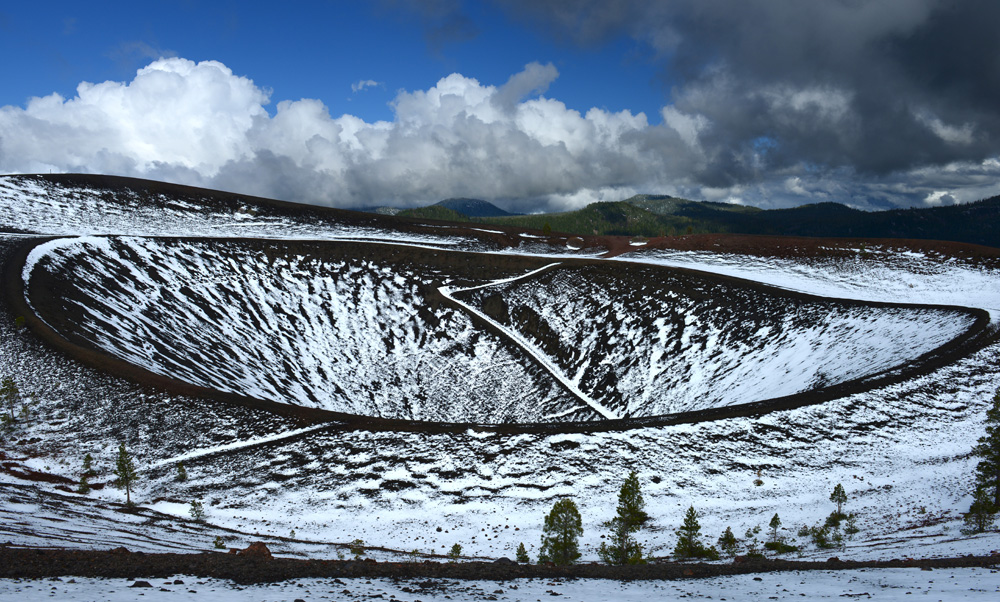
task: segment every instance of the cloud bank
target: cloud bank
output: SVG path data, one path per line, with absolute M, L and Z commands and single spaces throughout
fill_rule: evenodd
M 74 98 L 53 95 L 31 99 L 25 107 L 0 107 L 0 173 L 90 172 L 138 176 L 332 206 L 419 205 L 450 197 L 485 198 L 517 211 L 571 209 L 596 200 L 619 200 L 639 191 L 777 207 L 831 200 L 868 208 L 964 202 L 1000 193 L 1000 67 L 1000 44 L 985 27 L 961 34 L 986 54 L 946 46 L 932 54 L 925 46 L 950 34 L 954 40 L 969 16 L 958 9 L 974 3 L 915 0 L 903 10 L 894 3 L 838 2 L 623 2 L 620 11 L 603 11 L 604 2 L 503 2 L 521 17 L 584 45 L 627 34 L 650 46 L 678 82 L 658 116 L 592 109 L 582 113 L 544 95 L 559 73 L 552 64 L 531 63 L 498 86 L 455 73 L 424 90 L 399 91 L 392 103 L 393 120 L 370 123 L 349 114 L 334 116 L 319 99 L 271 102 L 270 92 L 218 62 L 162 58 L 139 70 L 132 82 L 81 83 Z M 981 6 L 1000 17 L 1000 3 Z M 442 8 L 435 22 L 453 20 Z M 355 83 L 358 92 L 374 82 Z
M 82 83 L 75 98 L 65 99 L 56 94 L 30 100 L 25 108 L 0 108 L 0 170 L 7 172 L 81 171 L 143 176 L 333 206 L 385 204 L 410 205 L 459 196 L 507 200 L 509 206 L 533 210 L 539 201 L 561 207 L 600 197 L 608 189 L 665 185 L 662 174 L 675 163 L 663 153 L 648 153 L 651 129 L 644 115 L 593 109 L 582 115 L 558 101 L 538 96 L 559 74 L 552 65 L 530 64 L 498 88 L 454 73 L 427 90 L 398 93 L 393 103 L 394 121 L 369 123 L 348 114 L 333 118 L 323 102 L 308 99 L 278 102 L 273 115 L 267 112 L 268 93 L 218 62 L 162 58 L 139 70 L 131 82 Z M 657 135 L 679 147 L 685 143 L 665 128 Z

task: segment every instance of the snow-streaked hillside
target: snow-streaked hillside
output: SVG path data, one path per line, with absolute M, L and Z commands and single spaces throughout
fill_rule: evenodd
M 866 376 L 906 363 L 951 340 L 973 324 L 973 317 L 949 310 L 871 306 L 797 297 L 682 272 L 621 263 L 614 265 L 559 266 L 532 278 L 474 290 L 468 294 L 470 301 L 541 348 L 587 393 L 620 416 L 652 416 L 738 404 L 785 396 Z
M 193 240 L 126 237 L 57 239 L 33 249 L 23 274 L 35 310 L 58 333 L 160 375 L 230 394 L 359 416 L 444 422 L 517 423 L 656 416 L 776 398 L 867 376 L 910 362 L 955 338 L 974 324 L 973 316 L 950 310 L 875 306 L 804 298 L 657 267 L 592 264 L 558 265 L 454 292 L 494 319 L 498 332 L 478 327 L 465 312 L 434 297 L 437 284 L 454 281 L 447 256 L 432 270 L 424 250 L 410 249 L 403 257 L 383 255 L 384 245 Z
M 561 390 L 550 376 L 495 334 L 475 328 L 469 317 L 449 305 L 429 299 L 443 270 L 421 265 L 419 251 L 391 258 L 368 252 L 361 244 L 310 244 L 291 247 L 272 242 L 266 243 L 89 237 L 57 240 L 34 249 L 25 270 L 31 298 L 47 300 L 35 310 L 63 335 L 86 343 L 155 373 L 224 392 L 282 403 L 370 417 L 446 422 L 503 423 L 593 419 L 593 411 Z
M 614 508 L 619 486 L 629 470 L 637 470 L 652 521 L 638 536 L 650 553 L 669 554 L 685 509 L 695 505 L 708 543 L 730 525 L 738 536 L 780 512 L 785 537 L 802 546 L 805 557 L 868 558 L 986 553 L 1000 548 L 999 535 L 961 536 L 961 514 L 968 506 L 974 460 L 968 452 L 982 432 L 984 412 L 999 384 L 1000 345 L 993 343 L 919 377 L 807 407 L 689 425 L 660 426 L 605 433 L 404 432 L 345 429 L 335 424 L 306 429 L 294 420 L 261 410 L 166 394 L 81 365 L 15 325 L 8 305 L 0 303 L 0 374 L 13 374 L 30 400 L 31 413 L 4 442 L 3 494 L 19 498 L 3 508 L 0 541 L 38 545 L 40 536 L 54 545 L 111 547 L 117 540 L 136 550 L 210 549 L 215 535 L 224 534 L 235 547 L 263 538 L 280 554 L 324 554 L 356 538 L 397 550 L 442 553 L 458 542 L 470 556 L 510 556 L 521 541 L 536 555 L 543 518 L 558 497 L 573 496 L 584 515 L 583 559 L 593 560 Z M 951 304 L 989 309 L 1000 308 L 1000 268 L 986 261 L 979 264 L 928 255 L 872 252 L 870 257 L 833 257 L 823 262 L 648 250 L 631 260 L 674 263 L 832 297 L 932 305 Z M 119 442 L 135 454 L 141 478 L 134 498 L 168 517 L 136 523 L 115 510 L 125 494 L 109 487 L 84 496 L 67 491 L 79 477 L 83 454 L 94 454 L 100 482 L 108 480 Z M 861 530 L 842 550 L 822 551 L 795 534 L 799 526 L 819 524 L 832 509 L 828 496 L 836 483 L 844 484 Z M 45 193 L 62 208 L 38 217 L 29 194 L 0 192 L 0 227 L 10 230 L 30 221 L 40 235 L 73 203 L 76 190 L 53 187 Z M 91 234 L 98 231 L 132 236 L 100 243 L 150 249 L 206 248 L 223 260 L 229 247 L 201 241 L 153 241 L 136 236 L 157 231 L 153 220 L 142 233 L 129 228 L 130 218 L 118 220 L 122 231 L 86 229 L 78 221 L 52 234 Z M 456 290 L 501 278 L 491 274 L 454 283 L 456 299 L 481 297 L 485 312 L 489 293 L 517 294 L 540 308 L 552 302 L 527 279 L 463 294 Z M 437 279 L 414 269 L 399 270 L 403 283 L 386 291 L 405 303 L 407 287 Z M 314 281 L 288 272 L 290 283 L 257 277 L 275 298 Z M 201 212 L 193 212 L 163 233 L 204 232 Z M 205 503 L 208 524 L 192 525 L 186 510 L 193 499 Z M 0 254 L 6 263 L 24 236 L 7 236 L 0 241 Z M 345 263 L 361 278 L 385 266 L 360 260 Z M 624 312 L 648 310 L 640 301 L 613 297 L 608 300 Z M 67 484 L 29 480 L 27 469 L 67 479 Z M 615 324 L 617 315 L 586 304 L 581 309 Z M 278 224 L 261 230 L 269 239 L 296 232 Z M 213 236 L 242 237 L 243 228 L 222 225 Z M 891 341 L 864 341 L 886 356 L 891 356 Z M 183 459 L 190 479 L 176 482 L 174 465 Z M 123 206 L 97 204 L 89 221 Z M 538 265 L 564 261 L 551 246 Z M 776 323 L 806 336 L 808 324 Z M 125 294 L 127 286 L 105 281 L 100 287 Z M 714 314 L 698 314 L 704 324 L 723 324 Z M 81 260 L 77 289 L 88 288 Z M 225 298 L 221 285 L 203 298 Z M 937 310 L 916 310 L 910 316 L 935 316 Z M 52 248 L 86 248 L 84 240 Z M 234 281 L 248 286 L 250 269 Z M 380 559 L 403 556 L 375 551 Z M 905 326 L 904 315 L 887 318 Z M 562 363 L 571 378 L 573 364 Z

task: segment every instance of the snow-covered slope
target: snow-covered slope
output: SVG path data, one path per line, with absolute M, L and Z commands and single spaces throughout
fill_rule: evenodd
M 451 297 L 469 302 L 455 307 L 434 296 L 437 283 L 454 281 L 446 251 L 440 267 L 428 269 L 423 251 L 410 249 L 406 259 L 382 254 L 386 247 L 361 244 L 255 242 L 122 237 L 57 238 L 33 250 L 23 271 L 34 311 L 61 335 L 155 373 L 223 392 L 292 405 L 370 417 L 443 422 L 518 423 L 657 416 L 777 398 L 870 375 L 910 362 L 955 338 L 975 323 L 972 315 L 952 310 L 874 306 L 795 296 L 658 267 L 594 263 L 558 265 L 450 292 Z M 493 329 L 480 328 L 462 308 L 492 319 Z
M 701 512 L 702 535 L 709 544 L 729 525 L 738 536 L 780 513 L 783 533 L 809 557 L 866 558 L 986 553 L 1000 548 L 1000 536 L 994 533 L 969 538 L 960 534 L 961 512 L 968 508 L 974 459 L 968 453 L 982 432 L 984 412 L 999 384 L 1000 346 L 994 343 L 918 377 L 807 407 L 689 425 L 660 426 L 605 433 L 404 432 L 345 429 L 335 424 L 305 428 L 293 419 L 254 408 L 237 407 L 152 390 L 79 364 L 14 324 L 15 314 L 0 300 L 0 374 L 15 376 L 31 410 L 4 442 L 3 496 L 17 502 L 3 505 L 0 541 L 38 545 L 40 533 L 54 545 L 92 547 L 121 542 L 136 550 L 210 549 L 215 535 L 224 534 L 235 547 L 263 537 L 276 553 L 328 555 L 355 538 L 404 552 L 441 553 L 459 542 L 469 556 L 509 556 L 522 541 L 535 556 L 544 515 L 558 497 L 573 496 L 583 513 L 583 559 L 593 560 L 627 471 L 637 470 L 652 522 L 638 534 L 648 553 L 669 554 L 685 510 L 692 504 Z M 834 257 L 822 262 L 707 253 L 647 252 L 630 260 L 666 263 L 737 276 L 818 295 L 879 301 L 1000 308 L 1000 270 L 995 264 L 869 248 L 870 256 Z M 203 241 L 151 241 L 136 236 L 160 231 L 155 215 L 137 232 L 134 216 L 118 219 L 116 228 L 90 229 L 87 224 L 108 222 L 100 213 L 125 204 L 95 205 L 89 217 L 74 213 L 62 230 L 60 212 L 71 210 L 78 188 L 45 189 L 56 209 L 37 208 L 29 193 L 0 193 L 1 229 L 35 222 L 35 232 L 72 235 L 103 232 L 133 236 L 100 243 L 154 249 L 206 248 L 222 260 L 235 251 Z M 108 480 L 119 442 L 135 455 L 141 478 L 133 498 L 171 518 L 136 523 L 115 510 L 125 495 L 109 486 L 85 496 L 70 492 L 85 453 L 93 453 L 100 483 Z M 839 551 L 819 550 L 795 534 L 800 526 L 820 523 L 832 510 L 828 495 L 836 483 L 843 483 L 862 530 Z M 488 310 L 487 293 L 520 294 L 540 308 L 553 301 L 523 281 L 463 294 L 457 290 L 503 278 L 493 273 L 452 283 L 457 298 L 483 297 L 479 309 Z M 277 298 L 303 284 L 283 265 L 292 282 L 275 282 L 273 273 L 241 274 L 233 282 L 267 288 Z M 174 225 L 162 219 L 163 234 L 207 234 L 208 217 L 195 210 Z M 439 280 L 428 272 L 398 269 L 405 283 L 387 290 L 405 302 L 407 285 Z M 207 524 L 192 525 L 186 512 L 192 499 L 205 503 Z M 346 263 L 360 276 L 377 274 L 383 264 L 359 260 Z M 99 251 L 83 241 L 55 245 L 81 249 L 79 274 L 88 273 L 82 260 Z M 0 238 L 0 256 L 6 264 L 23 236 Z M 280 224 L 260 228 L 260 235 L 275 239 L 297 231 Z M 100 286 L 122 294 L 141 277 L 104 283 Z M 243 228 L 222 223 L 212 236 L 242 237 Z M 623 311 L 647 311 L 637 300 L 610 298 Z M 29 480 L 27 469 L 68 480 L 64 484 Z M 178 483 L 174 466 L 183 459 L 190 478 Z M 877 342 L 878 355 L 891 356 L 889 343 Z M 222 295 L 224 281 L 204 298 Z M 705 324 L 716 324 L 714 315 L 698 315 Z M 598 317 L 602 309 L 587 305 L 582 308 Z M 565 261 L 547 256 L 536 265 Z M 402 555 L 374 551 L 380 559 Z M 571 378 L 573 364 L 562 364 Z
M 585 392 L 620 416 L 642 417 L 697 410 L 780 397 L 840 383 L 879 372 L 912 360 L 951 340 L 973 324 L 972 316 L 948 310 L 873 306 L 793 296 L 693 274 L 620 263 L 610 267 L 595 264 L 563 266 L 544 272 L 535 278 L 475 289 L 466 295 L 470 301 L 544 350 Z
M 157 374 L 220 391 L 275 402 L 371 417 L 444 422 L 504 423 L 594 419 L 594 412 L 558 387 L 553 378 L 496 335 L 476 328 L 465 313 L 428 298 L 441 274 L 419 264 L 419 257 L 389 259 L 357 244 L 311 244 L 290 249 L 284 244 L 225 241 L 87 237 L 51 241 L 31 252 L 24 275 L 36 311 L 63 336 L 88 344 Z

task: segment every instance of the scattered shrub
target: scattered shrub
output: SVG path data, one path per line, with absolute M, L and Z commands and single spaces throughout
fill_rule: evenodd
M 809 533 L 814 544 L 821 549 L 834 549 L 843 547 L 843 536 L 838 528 L 824 524 L 823 526 L 814 526 L 810 528 Z
M 846 523 L 844 530 L 845 534 L 850 538 L 851 538 L 860 531 L 857 525 L 857 518 L 855 514 L 851 513 L 851 514 L 847 516 Z
M 457 562 L 462 552 L 462 546 L 456 542 L 451 548 L 448 554 L 449 562 L 453 563 Z

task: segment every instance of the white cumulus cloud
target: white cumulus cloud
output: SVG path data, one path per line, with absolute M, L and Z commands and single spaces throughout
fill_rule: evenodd
M 84 172 L 137 176 L 331 206 L 419 205 L 450 197 L 485 198 L 517 211 L 572 209 L 597 200 L 618 200 L 640 191 L 702 199 L 739 199 L 764 206 L 788 206 L 816 199 L 853 199 L 856 203 L 886 206 L 936 202 L 945 190 L 961 201 L 994 189 L 1000 167 L 996 162 L 954 163 L 945 168 L 928 167 L 866 180 L 847 168 L 834 172 L 815 169 L 815 165 L 791 163 L 769 173 L 764 151 L 751 157 L 717 150 L 734 122 L 719 121 L 710 104 L 718 95 L 690 88 L 675 104 L 661 109 L 662 123 L 650 125 L 645 114 L 591 108 L 583 113 L 543 94 L 559 74 L 552 64 L 531 63 L 497 87 L 455 72 L 424 90 L 400 91 L 392 102 L 392 120 L 369 122 L 350 114 L 334 116 L 320 99 L 281 100 L 269 115 L 270 92 L 216 61 L 194 62 L 180 58 L 162 58 L 139 70 L 130 82 L 80 83 L 75 97 L 67 99 L 55 94 L 31 99 L 24 107 L 0 106 L 0 173 Z M 845 124 L 852 122 L 850 97 L 832 88 L 768 88 L 756 96 L 765 109 Z M 713 183 L 706 175 L 723 170 L 745 173 L 751 164 L 757 181 Z M 966 128 L 928 119 L 926 126 L 960 144 L 966 135 Z
M 380 83 L 374 80 L 368 79 L 366 80 L 361 80 L 355 83 L 351 84 L 352 92 L 358 92 L 370 87 L 376 87 L 381 85 Z
M 340 206 L 425 203 L 454 195 L 506 200 L 508 205 L 529 209 L 541 202 L 562 206 L 607 196 L 607 190 L 645 184 L 658 185 L 669 159 L 663 152 L 644 152 L 642 137 L 649 128 L 644 115 L 591 109 L 585 115 L 540 95 L 559 74 L 552 65 L 529 64 L 500 88 L 455 73 L 426 90 L 400 91 L 393 102 L 394 120 L 370 123 L 352 115 L 332 116 L 322 101 L 311 99 L 278 102 L 273 117 L 265 110 L 270 94 L 217 62 L 165 57 L 138 71 L 132 82 L 81 83 L 73 99 L 53 95 L 33 99 L 24 107 L 0 107 L 0 171 L 14 172 L 80 171 L 151 177 L 294 200 Z M 372 82 L 365 81 L 354 85 L 362 89 Z

